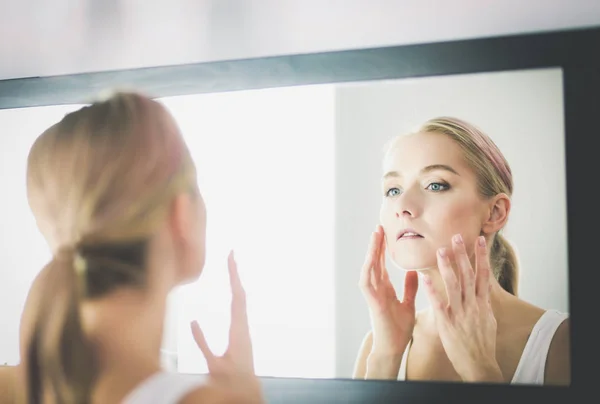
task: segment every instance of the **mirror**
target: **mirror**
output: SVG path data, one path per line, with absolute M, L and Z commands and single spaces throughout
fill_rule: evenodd
M 226 255 L 233 247 L 248 297 L 248 308 L 255 353 L 256 372 L 262 376 L 309 378 L 351 378 L 361 342 L 370 328 L 369 312 L 358 283 L 371 232 L 380 219 L 384 147 L 392 137 L 410 132 L 429 119 L 439 116 L 454 116 L 476 125 L 493 139 L 511 166 L 514 180 L 512 206 L 504 234 L 517 251 L 520 266 L 519 297 L 536 306 L 568 312 L 567 225 L 562 71 L 556 68 L 265 89 L 160 98 L 176 118 L 198 165 L 200 187 L 208 209 L 207 261 L 200 281 L 173 291 L 166 320 L 163 350 L 165 367 L 184 373 L 206 373 L 205 363 L 190 334 L 188 323 L 198 319 L 213 350 L 223 351 L 229 323 Z M 14 132 L 5 147 L 11 150 L 11 159 L 1 159 L 0 184 L 10 196 L 1 212 L 2 236 L 0 259 L 8 267 L 24 269 L 17 272 L 1 271 L 0 282 L 8 292 L 0 294 L 4 330 L 0 347 L 0 363 L 18 363 L 18 323 L 28 286 L 50 256 L 29 212 L 25 196 L 25 166 L 28 149 L 40 132 L 80 105 L 0 110 L 0 125 Z M 388 258 L 386 264 L 397 293 L 402 295 L 404 272 Z M 423 310 L 429 303 L 422 285 L 416 297 L 416 310 Z

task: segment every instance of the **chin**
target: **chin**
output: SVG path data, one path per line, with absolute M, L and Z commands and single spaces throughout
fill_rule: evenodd
M 405 251 L 395 251 L 393 257 L 392 255 L 392 260 L 396 266 L 405 271 L 412 271 L 425 270 L 432 269 L 437 267 L 437 261 L 434 254 L 422 254 L 408 253 Z

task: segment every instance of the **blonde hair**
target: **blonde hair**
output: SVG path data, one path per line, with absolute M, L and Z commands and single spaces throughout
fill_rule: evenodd
M 490 198 L 502 193 L 512 197 L 513 187 L 512 173 L 508 163 L 499 149 L 489 136 L 473 125 L 457 118 L 449 117 L 439 117 L 427 121 L 417 129 L 414 133 L 438 133 L 448 136 L 457 143 L 464 153 L 465 160 L 474 172 L 477 178 L 479 192 L 485 198 Z M 518 292 L 518 282 L 519 270 L 517 257 L 515 251 L 506 238 L 498 232 L 494 236 L 491 248 L 490 256 L 492 268 L 495 276 L 502 288 L 516 296 Z M 386 154 L 394 147 L 398 136 L 386 145 Z
M 28 156 L 27 177 L 27 191 L 29 203 L 41 231 L 53 250 L 54 256 L 44 269 L 47 274 L 40 291 L 40 300 L 35 310 L 32 333 L 27 346 L 27 393 L 29 402 L 80 403 L 89 402 L 97 371 L 97 364 L 93 346 L 83 333 L 80 313 L 82 300 L 97 298 L 121 286 L 143 287 L 145 283 L 145 261 L 148 242 L 166 217 L 170 203 L 177 194 L 184 192 L 197 193 L 196 171 L 189 151 L 172 117 L 161 104 L 141 94 L 120 92 L 67 115 L 59 122 L 48 129 L 35 141 Z

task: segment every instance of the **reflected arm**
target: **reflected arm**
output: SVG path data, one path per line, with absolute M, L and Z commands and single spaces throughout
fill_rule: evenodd
M 382 355 L 372 352 L 372 344 L 373 342 L 372 331 L 369 331 L 363 340 L 355 365 L 353 375 L 354 379 L 396 380 L 397 380 L 403 355 Z

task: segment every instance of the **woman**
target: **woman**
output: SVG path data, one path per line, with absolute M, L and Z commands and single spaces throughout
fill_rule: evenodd
M 428 121 L 415 133 L 393 139 L 384 159 L 383 196 L 380 213 L 381 224 L 373 234 L 359 284 L 369 306 L 372 328 L 364 339 L 355 365 L 354 378 L 569 385 L 570 381 L 569 322 L 566 314 L 536 307 L 518 298 L 518 267 L 514 251 L 500 233 L 509 218 L 513 185 L 510 167 L 493 141 L 472 125 L 454 118 L 439 118 Z M 398 300 L 385 267 L 385 251 L 397 265 L 406 270 L 403 301 Z M 416 314 L 414 302 L 420 280 L 424 284 L 431 307 Z
M 21 363 L 19 368 L 26 401 L 30 403 L 231 403 L 263 403 L 260 382 L 254 373 L 252 352 L 243 291 L 232 254 L 228 262 L 232 291 L 232 322 L 228 350 L 219 358 L 211 353 L 197 324 L 192 324 L 192 332 L 207 361 L 210 374 L 205 379 L 161 371 L 160 353 L 167 296 L 175 286 L 195 280 L 201 273 L 205 260 L 206 210 L 198 188 L 194 163 L 174 120 L 161 104 L 138 94 L 120 93 L 67 115 L 38 138 L 30 150 L 27 169 L 27 197 L 39 228 L 55 255 L 34 281 L 25 306 L 21 323 Z
M 15 394 L 16 393 L 15 388 L 16 382 L 15 378 L 16 374 L 14 366 L 0 365 L 0 404 L 11 404 L 15 403 L 16 399 Z

